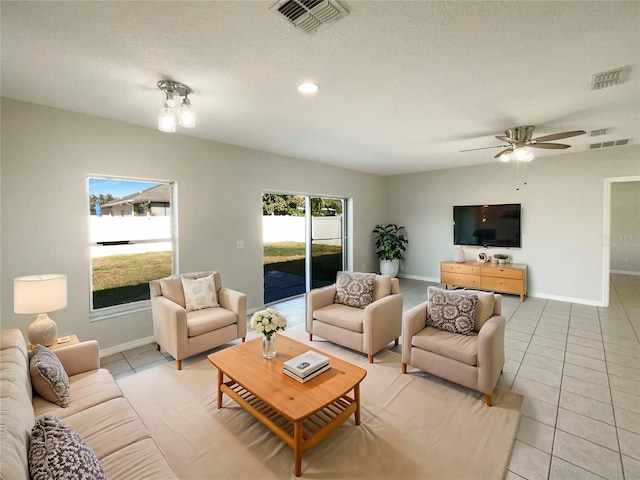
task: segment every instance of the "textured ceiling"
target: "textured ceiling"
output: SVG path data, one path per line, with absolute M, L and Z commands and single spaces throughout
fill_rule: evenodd
M 492 136 L 519 125 L 536 125 L 534 137 L 568 130 L 609 128 L 608 135 L 592 138 L 585 135 L 560 141 L 573 146 L 565 151 L 535 150 L 537 156 L 556 155 L 561 162 L 563 152 L 587 151 L 590 143 L 627 138 L 638 144 L 640 133 L 640 2 L 535 2 L 462 2 L 340 1 L 350 14 L 312 35 L 300 32 L 269 10 L 276 1 L 146 2 L 1 2 L 2 96 L 153 128 L 163 98 L 155 83 L 165 77 L 190 84 L 198 125 L 189 130 L 178 127 L 178 133 L 384 175 L 490 163 L 498 149 L 459 153 L 460 150 L 502 144 Z M 627 83 L 603 90 L 590 91 L 591 74 L 631 65 Z M 300 95 L 295 88 L 302 81 L 315 81 L 321 88 L 314 97 Z

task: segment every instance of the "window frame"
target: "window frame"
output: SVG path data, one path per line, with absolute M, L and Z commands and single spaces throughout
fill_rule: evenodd
M 89 249 L 89 320 L 92 322 L 150 310 L 152 305 L 149 299 L 134 301 L 126 303 L 94 308 L 93 275 L 93 258 L 91 254 L 92 248 L 99 245 L 99 241 L 95 243 L 91 237 L 91 215 L 90 201 L 91 197 L 90 186 L 91 179 L 108 180 L 128 182 L 143 182 L 170 185 L 170 203 L 169 207 L 170 227 L 170 239 L 153 239 L 157 241 L 170 241 L 172 255 L 171 276 L 179 272 L 178 253 L 178 232 L 177 228 L 178 222 L 177 196 L 178 187 L 175 181 L 167 180 L 109 175 L 89 174 L 86 179 L 87 185 L 87 205 L 89 213 L 88 219 L 89 223 L 87 230 L 89 235 L 88 243 Z

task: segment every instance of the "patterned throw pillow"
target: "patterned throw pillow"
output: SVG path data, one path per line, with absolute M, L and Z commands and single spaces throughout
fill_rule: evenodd
M 478 299 L 478 295 L 455 291 L 449 291 L 433 287 L 428 287 L 428 313 L 427 324 L 444 331 L 472 336 L 475 324 L 475 316 L 476 306 Z
M 215 289 L 213 274 L 203 277 L 195 279 L 182 278 L 186 308 L 187 312 L 219 306 Z
M 376 278 L 375 274 L 354 273 L 346 272 L 337 272 L 336 291 L 334 303 L 345 305 L 358 308 L 364 308 L 373 301 L 373 294 Z
M 49 401 L 64 407 L 68 406 L 69 392 L 69 381 L 68 376 L 57 356 L 47 348 L 37 344 L 30 360 L 30 374 L 33 387 L 39 395 Z
M 98 480 L 107 479 L 103 467 L 92 449 L 81 437 L 77 432 L 56 417 L 49 415 L 45 415 L 38 420 L 32 429 L 30 439 L 28 457 L 31 480 L 69 479 Z

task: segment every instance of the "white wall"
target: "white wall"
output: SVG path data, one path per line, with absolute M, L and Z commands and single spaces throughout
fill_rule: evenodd
M 274 242 L 300 242 L 304 243 L 306 240 L 306 217 L 291 216 L 266 215 L 262 217 L 263 227 L 263 240 L 265 243 Z M 312 217 L 312 231 L 315 244 L 339 246 L 342 244 L 342 226 L 343 218 L 340 214 L 339 216 L 321 217 Z
M 612 271 L 636 274 L 640 274 L 640 182 L 616 182 L 611 184 L 611 234 L 610 267 Z
M 439 262 L 454 257 L 452 233 L 452 205 L 496 203 L 522 203 L 522 249 L 488 249 L 489 252 L 503 251 L 512 256 L 511 262 L 528 264 L 529 295 L 590 304 L 603 304 L 602 280 L 603 276 L 603 211 L 605 178 L 638 175 L 640 171 L 640 145 L 599 150 L 576 152 L 545 158 L 538 157 L 524 168 L 495 162 L 480 166 L 387 177 L 385 181 L 387 199 L 386 222 L 404 224 L 410 241 L 401 272 L 406 276 L 439 280 Z M 468 260 L 475 260 L 480 248 L 465 248 Z
M 25 334 L 32 317 L 13 314 L 13 277 L 43 273 L 66 273 L 68 277 L 68 307 L 50 315 L 58 324 L 60 335 L 75 333 L 82 339 L 97 339 L 103 349 L 152 336 L 151 311 L 93 322 L 89 321 L 89 288 L 90 262 L 87 175 L 102 175 L 176 181 L 180 271 L 215 269 L 221 271 L 224 285 L 248 293 L 248 309 L 261 307 L 263 291 L 262 254 L 262 191 L 278 191 L 348 198 L 353 212 L 351 227 L 352 264 L 365 271 L 375 271 L 377 265 L 370 232 L 374 225 L 384 220 L 384 181 L 382 177 L 305 161 L 130 125 L 3 98 L 1 111 L 2 147 L 1 172 L 1 328 L 19 327 Z M 245 249 L 236 248 L 237 240 L 244 240 Z

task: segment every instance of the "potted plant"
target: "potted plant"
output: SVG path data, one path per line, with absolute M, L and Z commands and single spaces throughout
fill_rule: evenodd
M 492 256 L 497 259 L 498 259 L 498 263 L 501 264 L 505 264 L 509 256 L 506 254 L 505 254 L 498 253 Z
M 399 263 L 403 258 L 403 253 L 406 249 L 406 245 L 408 241 L 405 236 L 404 226 L 400 226 L 396 224 L 378 224 L 373 230 L 375 237 L 376 254 L 380 261 L 380 271 L 382 275 L 387 275 L 391 277 L 396 277 L 399 270 Z

